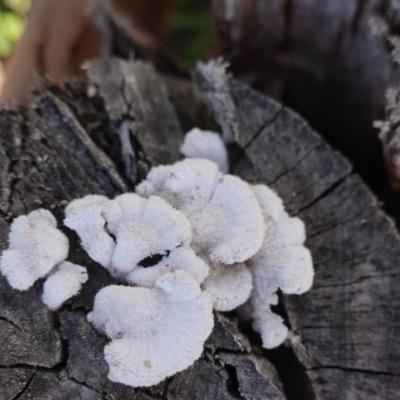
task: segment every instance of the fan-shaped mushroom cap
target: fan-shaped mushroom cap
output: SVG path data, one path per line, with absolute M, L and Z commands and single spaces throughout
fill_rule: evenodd
M 102 215 L 103 207 L 110 201 L 107 197 L 99 195 L 89 195 L 79 199 L 75 200 L 70 203 L 65 210 L 66 216 L 64 220 L 64 224 L 71 229 L 76 231 L 80 239 L 82 246 L 93 260 L 101 264 L 104 268 L 109 268 L 111 258 L 115 245 L 114 241 L 105 228 L 106 223 Z
M 187 159 L 170 166 L 159 166 L 151 169 L 145 181 L 136 187 L 136 192 L 140 195 L 146 197 L 153 195 L 161 197 L 174 207 L 178 209 L 186 215 L 194 211 L 202 208 L 209 200 L 214 190 L 222 176 L 219 171 L 217 166 L 214 162 L 203 159 Z
M 245 303 L 249 299 L 252 289 L 252 276 L 248 268 L 243 263 L 239 263 L 227 266 L 219 263 L 212 262 L 210 275 L 206 279 L 203 285 L 202 284 L 203 289 L 211 295 L 213 303 L 213 308 L 219 311 L 230 311 Z
M 137 266 L 126 278 L 128 283 L 137 285 L 143 287 L 153 287 L 158 278 L 167 273 L 177 270 L 182 270 L 190 274 L 200 285 L 209 274 L 209 266 L 199 257 L 195 253 L 190 247 L 178 247 L 177 249 L 173 250 L 157 264 L 151 267 L 147 267 Z
M 186 134 L 184 140 L 183 144 L 180 149 L 180 152 L 185 156 L 189 158 L 199 158 L 211 160 L 217 164 L 222 173 L 227 173 L 229 169 L 228 153 L 225 145 L 220 135 L 214 132 L 202 130 L 198 128 L 194 128 Z
M 147 199 L 142 198 L 134 193 L 122 194 L 108 203 L 103 207 L 103 215 L 107 223 L 107 228 L 116 238 L 116 243 L 111 260 L 111 272 L 115 275 L 125 275 L 132 271 L 144 258 L 159 254 L 164 254 L 182 245 L 190 245 L 192 234 L 190 224 L 187 218 L 181 213 L 172 207 L 161 198 L 153 196 Z
M 216 164 L 208 160 L 194 159 L 187 159 L 170 167 L 170 171 L 168 174 L 164 166 L 162 170 L 165 176 L 165 180 L 163 185 L 157 179 L 157 186 L 160 190 L 154 190 L 152 170 L 146 181 L 137 188 L 138 193 L 145 196 L 152 194 L 160 196 L 182 212 L 189 218 L 193 231 L 193 246 L 197 252 L 204 253 L 213 261 L 229 264 L 244 261 L 253 255 L 260 249 L 264 235 L 264 229 L 263 218 L 260 207 L 253 192 L 247 183 L 236 177 L 218 173 Z
M 30 288 L 36 280 L 45 276 L 55 265 L 60 263 L 67 258 L 69 247 L 68 239 L 63 233 L 56 228 L 57 224 L 56 220 L 52 214 L 46 210 L 40 209 L 32 212 L 26 216 L 21 216 L 15 219 L 11 225 L 9 240 L 9 248 L 3 252 L 0 258 L 0 269 L 2 273 L 13 288 L 19 290 L 26 290 Z
M 164 275 L 158 279 L 153 289 L 121 286 L 109 286 L 99 291 L 95 299 L 93 311 L 88 314 L 88 320 L 101 332 L 114 340 L 105 347 L 105 358 L 109 366 L 109 380 L 136 387 L 153 385 L 174 374 L 185 369 L 201 356 L 204 342 L 210 334 L 213 326 L 212 302 L 209 295 L 201 291 L 196 281 L 189 274 L 179 270 Z
M 303 246 L 290 246 L 282 247 L 266 245 L 247 263 L 251 266 L 253 275 L 256 277 L 258 284 L 273 282 L 286 294 L 302 294 L 306 292 L 311 288 L 314 274 L 311 255 L 308 249 Z
M 259 250 L 262 244 L 264 236 L 264 225 L 261 210 L 255 197 L 248 184 L 237 177 L 225 174 L 215 189 L 208 203 L 200 210 L 188 215 L 194 232 L 193 239 L 193 245 L 196 251 L 206 254 L 213 261 L 229 264 L 245 261 Z
M 304 224 L 300 219 L 291 217 L 284 211 L 282 202 L 272 190 L 262 184 L 252 187 L 263 212 L 265 224 L 265 237 L 260 251 L 245 263 L 252 269 L 254 289 L 251 298 L 253 310 L 253 328 L 261 333 L 264 347 L 269 348 L 275 347 L 282 343 L 288 332 L 280 317 L 271 312 L 270 306 L 277 302 L 276 291 L 280 288 L 285 294 L 301 294 L 309 290 L 312 284 L 314 275 L 311 254 L 303 245 L 306 238 Z
M 42 301 L 52 310 L 58 309 L 64 302 L 78 293 L 84 283 L 88 280 L 88 276 L 86 268 L 67 261 L 59 265 L 55 271 L 47 278 L 43 286 L 43 290 Z

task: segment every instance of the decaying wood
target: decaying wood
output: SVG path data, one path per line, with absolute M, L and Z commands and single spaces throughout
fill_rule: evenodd
M 400 313 L 398 288 L 400 284 L 399 266 L 400 262 L 400 250 L 398 236 L 393 224 L 379 209 L 376 200 L 356 174 L 352 174 L 350 165 L 341 155 L 334 151 L 294 112 L 237 82 L 231 81 L 230 91 L 234 106 L 229 113 L 238 123 L 234 124 L 236 141 L 244 148 L 244 153 L 234 168 L 234 172 L 251 180 L 271 185 L 282 197 L 291 213 L 303 218 L 307 227 L 307 246 L 312 250 L 316 271 L 314 287 L 305 296 L 285 296 L 283 300 L 290 324 L 296 336 L 291 343 L 299 365 L 291 370 L 293 376 L 286 376 L 284 384 L 289 399 L 393 399 L 400 393 L 400 347 L 398 342 Z M 219 74 L 202 74 L 200 69 L 197 78 L 201 93 L 210 100 L 213 87 L 219 87 L 210 77 L 218 78 Z M 295 380 L 296 368 L 308 393 L 299 395 L 300 389 L 290 383 Z M 219 113 L 219 102 L 214 102 L 214 112 Z M 284 360 L 278 369 L 283 377 Z
M 91 193 L 103 194 L 112 197 L 132 187 L 127 176 L 123 177 L 113 160 L 117 157 L 114 151 L 108 157 L 103 141 L 120 142 L 115 130 L 117 122 L 126 117 L 136 123 L 135 133 L 150 145 L 142 150 L 152 155 L 153 163 L 159 163 L 165 157 L 178 157 L 177 149 L 182 138 L 182 132 L 175 111 L 175 104 L 170 101 L 161 79 L 153 69 L 142 64 L 128 64 L 118 61 L 94 65 L 90 75 L 95 77 L 98 71 L 115 71 L 114 81 L 109 74 L 102 80 L 92 82 L 99 94 L 104 96 L 102 108 L 97 103 L 100 99 L 90 86 L 85 92 L 79 84 L 69 84 L 62 95 L 53 88 L 43 91 L 29 110 L 8 109 L 0 112 L 0 155 L 1 159 L 0 200 L 0 251 L 7 247 L 8 227 L 12 218 L 40 207 L 52 209 L 60 224 L 63 217 L 63 209 L 70 200 Z M 107 378 L 107 365 L 103 357 L 103 347 L 108 340 L 96 332 L 86 320 L 85 315 L 92 307 L 95 294 L 103 287 L 115 282 L 105 269 L 96 264 L 79 248 L 76 234 L 63 227 L 70 240 L 70 260 L 87 267 L 90 279 L 83 287 L 81 293 L 66 303 L 60 311 L 52 313 L 41 303 L 41 281 L 25 292 L 13 291 L 2 276 L 0 279 L 0 399 L 161 399 L 188 399 L 188 389 L 192 399 L 264 399 L 266 392 L 271 399 L 285 399 L 273 365 L 252 352 L 249 343 L 238 330 L 236 322 L 217 313 L 214 331 L 206 343 L 204 355 L 191 368 L 156 386 L 145 390 L 135 390 L 126 386 L 110 382 Z M 126 112 L 119 114 L 110 113 L 110 94 L 124 101 Z M 167 145 L 165 151 L 152 139 L 151 134 Z M 100 140 L 95 135 L 102 126 L 108 128 Z M 93 126 L 97 114 L 99 126 Z M 175 100 L 185 98 L 174 94 Z M 163 135 L 170 134 L 167 143 Z M 169 141 L 175 139 L 175 148 Z
M 258 336 L 246 328 L 247 337 L 239 330 L 235 317 L 216 314 L 214 331 L 206 343 L 203 356 L 192 367 L 151 388 L 135 390 L 109 381 L 103 351 L 107 339 L 96 332 L 85 318 L 99 289 L 114 282 L 106 270 L 91 260 L 79 247 L 75 233 L 63 227 L 71 242 L 70 260 L 88 267 L 89 277 L 80 294 L 66 303 L 60 311 L 52 313 L 41 303 L 41 281 L 27 292 L 14 291 L 0 276 L 0 385 L 0 399 L 156 399 L 179 400 L 238 399 L 311 400 L 394 399 L 400 391 L 399 286 L 400 243 L 392 223 L 380 210 L 374 197 L 340 154 L 334 151 L 293 111 L 225 75 L 224 69 L 217 63 L 198 69 L 195 78 L 197 91 L 212 110 L 216 121 L 223 121 L 221 129 L 235 139 L 238 147 L 231 171 L 253 182 L 267 183 L 281 195 L 291 214 L 300 216 L 307 223 L 308 245 L 313 254 L 316 271 L 315 285 L 308 294 L 301 296 L 283 296 L 281 310 L 294 332 L 285 347 L 272 351 L 261 351 Z M 159 75 L 144 63 L 111 62 L 92 64 L 89 74 L 93 80 L 87 87 L 76 82 L 68 84 L 63 91 L 53 88 L 44 90 L 29 110 L 8 109 L 0 112 L 0 251 L 6 248 L 9 224 L 12 218 L 40 207 L 50 208 L 61 223 L 64 206 L 71 200 L 89 193 L 104 194 L 111 197 L 133 188 L 133 183 L 124 168 L 118 167 L 122 157 L 119 127 L 126 118 L 130 124 L 130 139 L 143 173 L 148 166 L 148 153 L 154 164 L 179 159 L 178 149 L 186 126 L 195 125 L 204 118 L 204 126 L 213 124 L 188 83 Z
M 231 65 L 231 69 L 237 77 L 288 105 L 298 112 L 337 149 L 349 157 L 357 170 L 380 197 L 395 202 L 384 177 L 384 165 L 380 144 L 372 124 L 374 120 L 382 118 L 386 90 L 399 80 L 398 69 L 391 63 L 388 37 L 391 30 L 388 23 L 397 25 L 394 32 L 399 32 L 399 8 L 397 0 L 275 0 L 271 1 L 257 0 L 242 1 L 213 0 L 213 17 L 221 45 L 218 51 Z

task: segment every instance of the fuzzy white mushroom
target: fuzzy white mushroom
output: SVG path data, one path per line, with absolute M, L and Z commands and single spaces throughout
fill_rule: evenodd
M 185 369 L 201 356 L 204 343 L 212 330 L 213 324 L 212 303 L 209 295 L 201 291 L 197 282 L 186 272 L 179 270 L 159 277 L 153 289 L 139 287 L 109 286 L 99 291 L 95 299 L 93 311 L 88 314 L 88 319 L 98 331 L 108 336 L 113 341 L 104 347 L 105 358 L 109 367 L 109 380 L 135 387 L 151 386 L 176 373 Z
M 278 288 L 275 288 L 275 292 L 272 289 L 267 292 L 252 295 L 251 303 L 252 307 L 253 327 L 256 331 L 260 333 L 263 345 L 267 349 L 275 348 L 284 342 L 288 335 L 288 329 L 284 323 L 283 319 L 278 315 L 271 311 L 271 305 L 276 305 L 278 302 L 278 297 L 275 293 Z M 255 288 L 254 291 L 258 290 L 260 288 Z M 252 300 L 257 299 L 256 303 Z
M 179 151 L 187 158 L 202 158 L 210 160 L 216 163 L 222 173 L 227 173 L 229 169 L 228 153 L 225 145 L 220 135 L 215 132 L 202 130 L 198 128 L 194 128 L 185 135 L 184 141 Z
M 308 249 L 303 246 L 306 237 L 304 225 L 300 219 L 290 217 L 284 210 L 281 199 L 270 189 L 263 185 L 255 185 L 253 189 L 263 212 L 265 224 L 265 239 L 259 252 L 247 261 L 247 265 L 252 269 L 254 290 L 251 296 L 251 302 L 253 309 L 253 327 L 261 334 L 264 348 L 272 348 L 278 346 L 285 340 L 288 331 L 281 318 L 270 310 L 270 306 L 277 304 L 278 299 L 276 293 L 279 288 L 286 294 L 302 294 L 309 290 L 312 284 L 314 274 L 311 255 Z
M 211 295 L 214 309 L 221 311 L 229 311 L 233 310 L 244 303 L 249 299 L 252 289 L 252 277 L 251 273 L 244 263 L 239 263 L 227 266 L 216 262 L 210 262 L 211 268 L 210 274 L 202 285 L 203 289 Z
M 53 215 L 47 210 L 40 209 L 34 211 L 27 215 L 18 217 L 12 222 L 9 237 L 9 248 L 3 252 L 0 258 L 0 270 L 12 287 L 18 290 L 27 290 L 33 285 L 35 281 L 46 276 L 54 266 L 64 261 L 67 257 L 69 249 L 69 245 L 67 237 L 57 228 L 57 222 Z
M 109 268 L 112 254 L 115 246 L 114 240 L 107 232 L 105 227 L 106 223 L 102 215 L 103 207 L 110 201 L 107 197 L 99 195 L 89 195 L 73 201 L 66 207 L 64 223 L 67 227 L 76 231 L 80 239 L 82 246 L 93 260 L 99 263 L 105 268 Z
M 164 166 L 153 169 L 149 174 L 146 180 L 137 188 L 137 192 L 143 196 L 155 195 L 160 196 L 187 216 L 191 224 L 193 232 L 193 240 L 192 245 L 196 252 L 204 254 L 213 261 L 228 264 L 232 264 L 245 261 L 259 250 L 262 244 L 264 236 L 264 228 L 263 219 L 260 207 L 254 194 L 247 183 L 236 177 L 219 173 L 217 165 L 209 160 L 201 159 L 187 159 L 168 167 Z
M 122 195 L 107 203 L 103 209 L 103 215 L 107 223 L 107 228 L 116 238 L 116 244 L 111 259 L 110 272 L 116 276 L 127 276 L 143 259 L 159 254 L 163 255 L 182 245 L 186 246 L 190 244 L 192 237 L 190 223 L 186 217 L 162 199 L 154 196 L 146 199 L 132 193 Z
M 140 196 L 147 197 L 153 195 L 161 197 L 174 207 L 187 215 L 205 206 L 210 199 L 214 191 L 222 176 L 216 164 L 208 160 L 200 159 L 187 159 L 172 165 L 163 165 L 151 169 L 146 179 L 142 183 L 137 186 L 136 191 Z
M 143 287 L 153 287 L 158 278 L 167 273 L 177 270 L 183 270 L 189 274 L 201 285 L 209 273 L 209 267 L 206 262 L 196 255 L 192 249 L 188 247 L 178 247 L 177 249 L 173 250 L 158 263 L 151 267 L 145 267 L 139 266 L 134 269 L 131 273 L 127 275 L 126 279 L 128 283 Z
M 43 290 L 42 301 L 52 310 L 57 310 L 65 301 L 79 293 L 82 286 L 88 279 L 87 269 L 83 267 L 67 261 L 65 261 L 57 267 L 55 271 L 50 274 L 43 285 Z

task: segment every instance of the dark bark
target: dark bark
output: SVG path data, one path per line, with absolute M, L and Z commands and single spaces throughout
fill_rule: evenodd
M 217 32 L 222 43 L 218 52 L 231 64 L 230 68 L 237 77 L 288 105 L 298 112 L 337 149 L 350 158 L 357 171 L 385 204 L 385 208 L 400 220 L 396 197 L 391 193 L 385 174 L 381 147 L 375 130 L 372 125 L 374 120 L 383 118 L 386 90 L 399 80 L 398 70 L 390 61 L 389 52 L 390 44 L 387 39 L 392 31 L 399 33 L 399 9 L 397 0 L 279 0 L 269 1 L 259 0 L 239 1 L 213 0 L 213 14 Z
M 380 211 L 376 200 L 357 175 L 353 175 L 350 164 L 338 153 L 334 151 L 294 112 L 235 81 L 228 83 L 234 106 L 229 112 L 232 120 L 236 120 L 234 133 L 238 143 L 244 148 L 244 152 L 233 168 L 234 172 L 251 180 L 271 185 L 282 197 L 292 214 L 297 215 L 306 221 L 308 239 L 306 244 L 312 251 L 316 271 L 314 287 L 304 296 L 284 296 L 283 301 L 289 324 L 297 336 L 292 341 L 293 354 L 285 350 L 273 356 L 290 399 L 393 399 L 400 390 L 399 364 L 400 354 L 398 342 L 400 313 L 398 303 L 400 249 L 398 235 L 391 220 Z M 215 113 L 220 112 L 220 103 L 210 101 L 213 88 L 218 87 L 218 73 L 205 76 L 200 69 L 196 80 Z M 308 392 L 301 392 L 300 382 Z M 285 372 L 291 368 L 291 376 Z

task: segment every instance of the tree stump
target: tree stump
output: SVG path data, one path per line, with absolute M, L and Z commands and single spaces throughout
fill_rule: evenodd
M 28 110 L 9 107 L 0 112 L 0 250 L 6 249 L 9 224 L 13 218 L 40 207 L 50 208 L 61 223 L 65 205 L 73 199 L 92 193 L 112 196 L 131 190 L 151 165 L 179 160 L 179 147 L 185 131 L 192 126 L 209 127 L 219 123 L 225 137 L 233 137 L 238 145 L 233 150 L 232 172 L 252 182 L 266 183 L 277 191 L 292 214 L 303 218 L 307 225 L 308 245 L 313 254 L 316 272 L 314 287 L 305 296 L 282 296 L 281 312 L 294 333 L 286 345 L 272 351 L 261 351 L 258 336 L 246 329 L 240 331 L 235 315 L 215 313 L 215 327 L 205 346 L 203 356 L 191 367 L 154 387 L 137 390 L 109 381 L 103 353 L 106 338 L 96 332 L 85 318 L 99 289 L 114 282 L 106 270 L 91 260 L 79 247 L 76 234 L 63 226 L 71 245 L 69 260 L 88 267 L 89 279 L 80 292 L 57 312 L 50 312 L 41 302 L 41 281 L 27 292 L 14 291 L 0 276 L 0 399 L 153 399 L 182 400 L 193 399 L 298 400 L 395 399 L 400 390 L 399 302 L 397 265 L 400 261 L 400 244 L 392 222 L 380 210 L 376 200 L 343 157 L 332 149 L 295 112 L 227 76 L 217 62 L 199 68 L 195 77 L 196 91 L 190 81 L 160 75 L 147 63 L 114 60 L 91 64 L 89 71 L 90 83 L 71 82 L 62 90 L 47 85 L 37 96 L 35 102 Z

